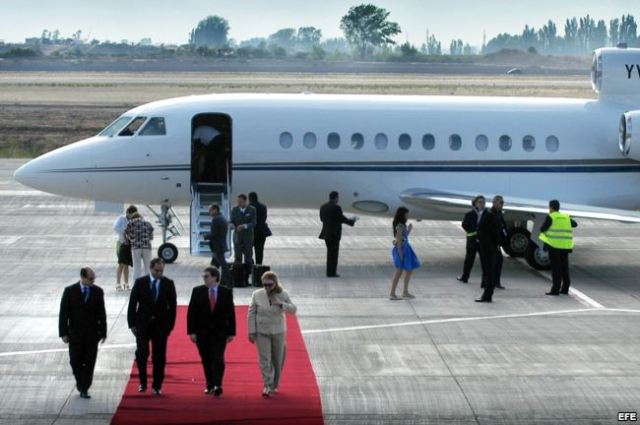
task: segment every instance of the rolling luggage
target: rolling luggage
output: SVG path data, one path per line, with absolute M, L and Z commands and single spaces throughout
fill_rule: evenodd
M 231 264 L 231 272 L 233 280 L 233 287 L 244 287 L 248 286 L 247 281 L 248 276 L 245 276 L 245 270 L 243 264 Z
M 262 285 L 261 278 L 264 273 L 271 270 L 270 266 L 264 265 L 253 265 L 252 274 L 252 285 L 255 287 L 262 287 Z

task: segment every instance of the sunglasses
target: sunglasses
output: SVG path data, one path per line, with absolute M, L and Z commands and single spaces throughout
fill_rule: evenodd
M 266 287 L 271 287 L 275 286 L 275 283 L 263 283 L 263 286 Z

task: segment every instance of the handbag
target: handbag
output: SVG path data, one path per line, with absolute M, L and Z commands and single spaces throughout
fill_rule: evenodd
M 267 223 L 265 221 L 264 230 L 264 238 L 272 236 L 272 232 Z

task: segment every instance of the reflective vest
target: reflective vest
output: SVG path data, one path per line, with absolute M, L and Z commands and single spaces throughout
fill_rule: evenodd
M 539 238 L 544 242 L 553 248 L 559 249 L 570 250 L 574 248 L 573 233 L 570 214 L 568 214 L 557 212 L 553 212 L 549 214 L 552 220 L 552 224 L 546 232 L 540 234 Z

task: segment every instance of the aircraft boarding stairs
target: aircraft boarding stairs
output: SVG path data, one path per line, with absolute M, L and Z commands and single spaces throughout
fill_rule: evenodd
M 208 242 L 205 238 L 210 231 L 211 219 L 209 215 L 208 209 L 211 204 L 216 203 L 220 206 L 222 215 L 228 220 L 230 215 L 230 208 L 228 196 L 228 188 L 226 184 L 220 183 L 199 183 L 192 186 L 192 200 L 190 218 L 190 249 L 191 255 L 202 256 L 211 256 L 211 251 Z M 227 247 L 231 247 L 231 232 L 227 232 Z

